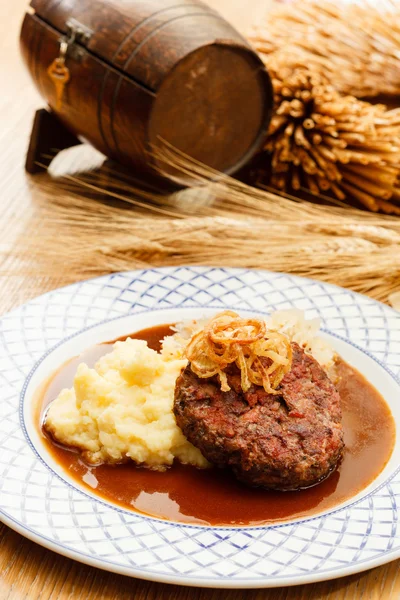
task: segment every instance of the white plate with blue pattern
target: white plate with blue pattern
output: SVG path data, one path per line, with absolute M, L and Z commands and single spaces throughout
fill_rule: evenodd
M 397 514 L 400 507 L 400 439 L 396 443 L 391 459 L 377 479 L 357 496 L 341 506 L 314 517 L 276 526 L 248 527 L 221 527 L 193 526 L 160 520 L 128 511 L 101 500 L 82 489 L 46 453 L 34 424 L 32 401 L 38 386 L 61 364 L 94 344 L 150 326 L 208 314 L 227 308 L 245 312 L 268 313 L 276 309 L 296 307 L 305 310 L 307 318 L 320 317 L 325 334 L 345 360 L 361 371 L 387 400 L 396 422 L 400 424 L 400 314 L 382 304 L 344 289 L 308 279 L 258 270 L 193 267 L 176 267 L 114 274 L 75 284 L 37 298 L 0 319 L 0 511 L 3 522 L 28 538 L 63 555 L 103 569 L 148 580 L 205 587 L 250 588 L 294 585 L 339 577 L 368 569 L 400 557 L 400 533 Z

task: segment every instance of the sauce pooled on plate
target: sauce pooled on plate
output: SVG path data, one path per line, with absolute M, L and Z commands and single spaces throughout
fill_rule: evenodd
M 44 442 L 49 452 L 68 474 L 80 484 L 104 500 L 113 502 L 125 508 L 163 519 L 192 524 L 223 525 L 258 525 L 308 517 L 333 507 L 353 497 L 376 478 L 389 460 L 395 440 L 395 427 L 392 415 L 385 401 L 373 386 L 359 373 L 343 361 L 339 360 L 337 367 L 340 380 L 338 387 L 342 401 L 343 423 L 345 447 L 343 459 L 337 470 L 319 484 L 299 491 L 279 492 L 247 487 L 239 482 L 227 471 L 214 468 L 202 470 L 194 467 L 175 464 L 164 472 L 154 471 L 127 463 L 112 466 L 108 465 L 90 466 L 83 462 L 77 452 L 57 445 L 43 433 Z M 84 360 L 90 367 L 104 354 L 111 351 L 114 342 L 96 346 L 64 365 L 50 380 L 41 399 L 41 414 L 62 388 L 70 387 L 78 364 Z M 146 340 L 150 348 L 159 351 L 162 338 L 173 333 L 169 325 L 160 325 L 118 339 L 123 340 L 127 337 Z

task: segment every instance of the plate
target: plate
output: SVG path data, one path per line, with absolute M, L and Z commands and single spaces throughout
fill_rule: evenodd
M 0 377 L 1 381 L 0 458 L 0 509 L 3 521 L 24 536 L 63 555 L 103 569 L 148 580 L 203 587 L 250 588 L 296 585 L 339 577 L 369 569 L 400 557 L 400 532 L 397 522 L 397 513 L 400 506 L 400 443 L 398 439 L 391 459 L 379 477 L 356 497 L 334 509 L 308 519 L 298 520 L 275 526 L 249 527 L 222 527 L 192 526 L 156 519 L 125 510 L 97 498 L 79 487 L 47 454 L 34 427 L 32 404 L 38 385 L 62 363 L 94 344 L 153 325 L 209 314 L 227 308 L 245 312 L 267 313 L 277 309 L 297 307 L 305 310 L 308 318 L 319 316 L 326 336 L 345 359 L 366 375 L 389 403 L 396 422 L 400 424 L 400 314 L 382 304 L 342 288 L 303 278 L 257 270 L 192 267 L 178 267 L 118 273 L 79 283 L 45 294 L 0 319 Z

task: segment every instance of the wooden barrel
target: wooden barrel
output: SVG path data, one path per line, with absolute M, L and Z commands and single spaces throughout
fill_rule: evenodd
M 194 158 L 220 171 L 233 173 L 243 166 L 261 146 L 266 137 L 273 100 L 271 82 L 262 62 L 243 37 L 216 12 L 199 0 L 32 0 L 32 12 L 26 14 L 21 31 L 21 46 L 24 59 L 38 89 L 53 111 L 71 133 L 85 139 L 106 155 L 130 167 L 135 176 L 145 181 L 154 177 L 158 165 L 153 155 L 154 148 L 166 142 Z M 59 54 L 62 40 L 68 44 L 65 62 L 70 77 L 63 90 L 61 103 L 57 103 L 57 89 L 47 70 Z M 172 174 L 164 167 L 163 178 Z

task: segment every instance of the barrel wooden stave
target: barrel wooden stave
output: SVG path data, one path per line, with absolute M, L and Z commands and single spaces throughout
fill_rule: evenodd
M 84 138 L 108 156 L 134 168 L 139 178 L 157 177 L 157 165 L 151 151 L 163 139 L 194 158 L 218 170 L 232 173 L 251 157 L 262 144 L 266 136 L 272 104 L 272 86 L 262 62 L 244 39 L 219 15 L 202 2 L 194 0 L 70 0 L 32 0 L 32 6 L 37 13 L 26 15 L 21 34 L 21 45 L 26 64 L 40 92 L 64 125 L 74 134 Z M 61 109 L 57 110 L 55 85 L 47 73 L 48 67 L 58 55 L 62 36 L 67 32 L 67 20 L 72 19 L 93 31 L 89 39 L 79 42 L 79 54 L 69 51 L 66 62 L 71 77 L 64 91 Z

